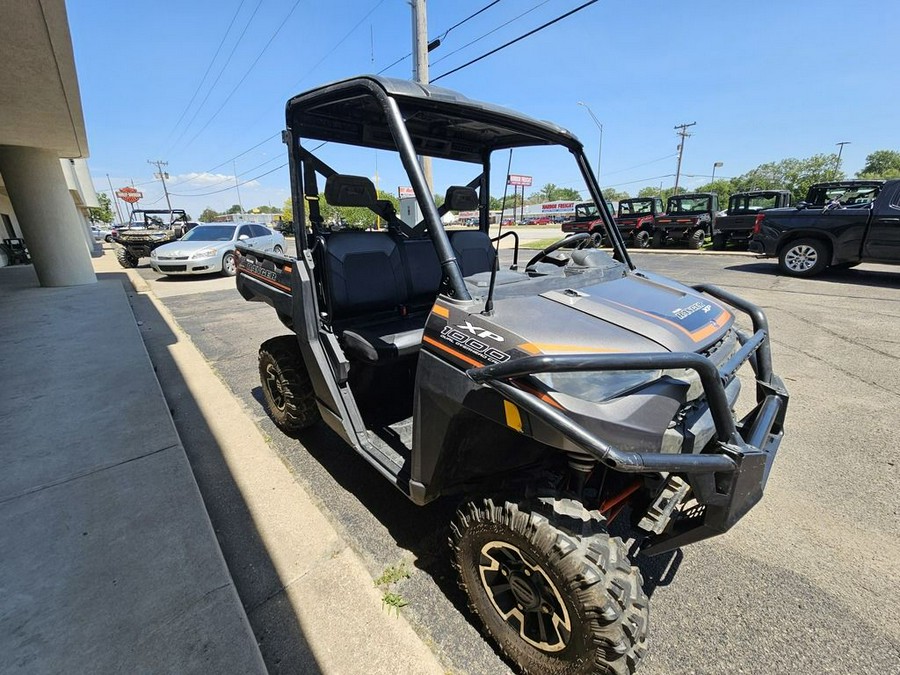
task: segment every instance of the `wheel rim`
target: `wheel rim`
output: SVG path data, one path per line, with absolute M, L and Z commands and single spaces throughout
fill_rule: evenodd
M 275 252 L 273 253 L 279 254 L 279 255 L 283 253 L 283 249 L 282 248 L 280 245 L 276 245 L 273 250 Z
M 278 372 L 273 363 L 266 366 L 266 375 L 265 382 L 273 403 L 278 410 L 283 411 L 285 407 L 285 399 Z
M 813 247 L 805 244 L 794 247 L 787 251 L 785 258 L 785 266 L 792 271 L 803 272 L 808 271 L 814 267 L 818 261 L 818 251 Z
M 223 260 L 223 266 L 226 271 L 229 275 L 233 274 L 236 270 L 235 260 L 233 254 L 226 254 Z
M 480 579 L 490 601 L 500 616 L 527 643 L 544 652 L 557 652 L 565 649 L 572 634 L 572 626 L 568 610 L 556 586 L 541 566 L 533 562 L 517 547 L 506 542 L 492 541 L 483 546 L 480 553 L 479 568 Z
M 635 241 L 638 247 L 645 248 L 649 246 L 650 235 L 646 232 L 638 232 L 635 236 Z

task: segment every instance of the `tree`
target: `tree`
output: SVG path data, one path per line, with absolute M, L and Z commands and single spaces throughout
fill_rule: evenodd
M 552 183 L 548 183 L 538 191 L 534 193 L 528 198 L 527 203 L 531 204 L 538 203 L 563 200 L 570 201 L 578 201 L 582 198 L 579 191 L 572 188 L 558 186 Z
M 242 213 L 243 211 L 242 207 L 238 204 L 233 204 L 229 209 L 224 212 L 228 215 Z
M 862 170 L 857 173 L 857 178 L 866 179 L 881 179 L 900 178 L 900 152 L 889 150 L 879 150 L 869 154 L 866 158 L 866 163 Z
M 675 193 L 674 186 L 667 187 L 660 190 L 660 188 L 648 186 L 640 190 L 637 197 L 661 197 L 664 202 Z M 685 188 L 679 185 L 678 194 L 683 194 L 687 192 Z
M 199 222 L 213 222 L 220 214 L 216 211 L 207 206 L 203 211 L 199 217 Z
M 283 211 L 280 208 L 267 205 L 261 205 L 251 209 L 251 213 L 270 214 L 279 214 Z
M 293 210 L 292 199 L 288 197 L 284 202 L 281 212 L 282 216 L 282 220 L 287 223 L 288 222 L 293 222 Z
M 732 191 L 742 191 L 758 189 L 786 189 L 791 191 L 795 201 L 803 200 L 810 185 L 819 182 L 844 179 L 845 175 L 838 167 L 838 158 L 836 153 L 818 154 L 805 159 L 790 158 L 779 161 L 763 164 L 732 180 Z
M 605 199 L 615 202 L 630 198 L 629 192 L 620 192 L 612 188 L 602 188 L 602 192 Z
M 92 221 L 97 222 L 110 223 L 114 221 L 114 215 L 110 198 L 103 192 L 97 194 L 99 207 L 91 208 L 89 210 L 89 216 Z

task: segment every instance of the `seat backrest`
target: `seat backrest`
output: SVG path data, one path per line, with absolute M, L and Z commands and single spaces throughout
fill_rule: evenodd
M 495 264 L 496 252 L 488 235 L 478 230 L 461 230 L 448 233 L 451 245 L 455 252 L 463 277 L 491 270 Z
M 404 261 L 409 282 L 409 304 L 413 306 L 424 304 L 432 304 L 437 296 L 442 276 L 439 260 L 433 242 L 430 238 L 404 240 L 400 242 L 401 252 Z
M 367 314 L 388 313 L 406 304 L 408 292 L 401 259 L 396 242 L 385 232 L 340 231 L 330 234 L 326 240 L 324 263 L 326 291 L 330 297 L 332 320 L 347 319 Z

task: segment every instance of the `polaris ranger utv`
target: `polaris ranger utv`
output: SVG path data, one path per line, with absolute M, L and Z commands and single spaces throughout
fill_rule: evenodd
M 141 257 L 149 257 L 152 250 L 164 244 L 177 240 L 189 229 L 187 215 L 183 209 L 160 210 L 136 210 L 132 212 L 131 222 L 127 228 L 116 229 L 112 239 L 119 246 L 116 250 L 116 256 L 119 263 L 123 268 L 133 268 L 137 266 Z
M 654 248 L 660 248 L 671 242 L 685 243 L 690 249 L 699 249 L 711 234 L 716 221 L 718 210 L 718 195 L 714 193 L 691 193 L 668 197 L 666 213 L 657 218 L 651 242 Z
M 523 673 L 631 673 L 647 650 L 648 598 L 629 555 L 661 553 L 726 532 L 760 499 L 780 441 L 788 394 L 773 370 L 767 321 L 760 308 L 712 286 L 689 287 L 634 267 L 606 207 L 599 212 L 612 251 L 567 246 L 590 242 L 590 233 L 575 234 L 538 252 L 522 269 L 501 269 L 488 229 L 493 159 L 550 148 L 575 164 L 595 204 L 605 203 L 578 139 L 560 127 L 438 87 L 366 75 L 313 89 L 288 100 L 283 138 L 289 149 L 297 257 L 263 253 L 239 245 L 237 288 L 246 300 L 269 303 L 292 334 L 267 339 L 259 349 L 259 371 L 266 406 L 277 425 L 290 435 L 323 420 L 375 469 L 418 505 L 440 498 L 457 500 L 458 510 L 449 528 L 451 548 L 460 583 L 485 633 Z M 416 224 L 403 223 L 367 177 L 339 173 L 322 158 L 326 152 L 345 162 L 354 145 L 360 161 L 370 162 L 374 150 L 399 160 L 425 217 Z M 388 225 L 380 230 L 331 229 L 323 203 L 335 207 L 366 207 Z M 473 176 L 468 184 L 447 186 L 445 203 L 438 209 L 416 154 L 432 156 L 437 174 Z M 456 210 L 479 211 L 479 229 L 444 230 L 441 215 Z M 631 516 L 629 548 L 607 528 L 622 512 Z M 744 366 L 752 386 L 742 397 L 738 370 Z

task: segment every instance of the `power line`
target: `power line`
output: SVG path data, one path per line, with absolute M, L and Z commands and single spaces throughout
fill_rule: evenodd
M 332 54 L 349 38 L 351 34 L 357 30 L 361 24 L 383 4 L 384 0 L 378 0 L 378 1 L 332 48 L 332 49 L 323 56 L 317 63 L 312 66 L 306 74 L 305 74 L 290 87 L 292 91 L 311 74 Z
M 462 25 L 498 3 L 501 0 L 494 0 L 494 1 L 455 24 L 440 34 L 439 40 L 443 40 L 452 30 Z M 406 59 L 411 57 L 412 53 L 411 52 L 398 59 L 378 72 L 377 74 L 381 74 L 402 62 Z M 540 4 L 544 4 L 550 0 L 546 0 Z
M 274 156 L 266 161 L 240 173 L 237 173 L 232 176 L 228 176 L 218 181 L 211 183 L 208 185 L 201 187 L 192 188 L 192 190 L 204 190 L 227 182 L 231 182 L 234 178 L 245 175 L 277 160 L 283 159 L 283 156 Z
M 183 146 L 182 150 L 186 150 L 218 116 L 228 102 L 247 78 L 269 47 L 290 18 L 302 0 L 296 0 L 291 8 L 244 74 L 234 87 L 216 109 L 214 113 L 194 136 Z M 380 0 L 379 4 L 384 1 Z
M 211 195 L 229 191 L 233 189 L 237 186 L 243 185 L 263 177 L 281 169 L 287 166 L 287 161 L 285 163 L 271 170 L 236 184 L 235 186 L 232 186 L 218 190 L 197 194 L 185 194 L 169 193 L 174 196 L 185 197 L 198 197 Z
M 174 186 L 181 186 L 193 181 L 197 180 L 204 175 L 210 173 L 223 166 L 234 161 L 238 158 L 245 155 L 273 139 L 282 135 L 280 130 L 257 144 L 226 160 L 210 168 L 203 172 L 199 173 L 193 177 L 171 184 Z
M 443 55 L 438 59 L 436 59 L 432 65 L 434 65 L 467 48 L 525 16 L 536 10 L 550 1 L 544 0 L 543 1 L 484 34 L 479 37 L 456 49 Z
M 215 52 L 193 94 L 171 130 L 167 139 L 174 133 L 195 100 L 224 44 L 226 39 L 232 28 L 246 0 L 240 0 L 237 8 L 229 23 L 227 28 L 220 41 Z
M 180 134 L 174 143 L 172 147 L 176 146 L 184 136 L 196 118 L 223 75 L 249 27 L 256 15 L 261 5 L 263 0 L 259 0 L 251 15 L 248 19 L 241 33 L 235 42 L 224 64 L 220 70 L 215 80 L 208 90 L 206 94 L 189 121 Z
M 676 156 L 678 153 L 672 153 L 666 156 L 629 167 L 617 170 L 611 172 L 607 171 L 604 175 L 608 176 L 629 171 L 638 168 L 652 164 L 669 159 Z
M 589 1 L 572 10 L 496 48 L 458 67 L 446 72 L 431 80 L 432 83 L 437 81 L 449 75 L 459 71 L 492 55 L 568 17 L 595 3 L 599 0 L 587 0 Z

